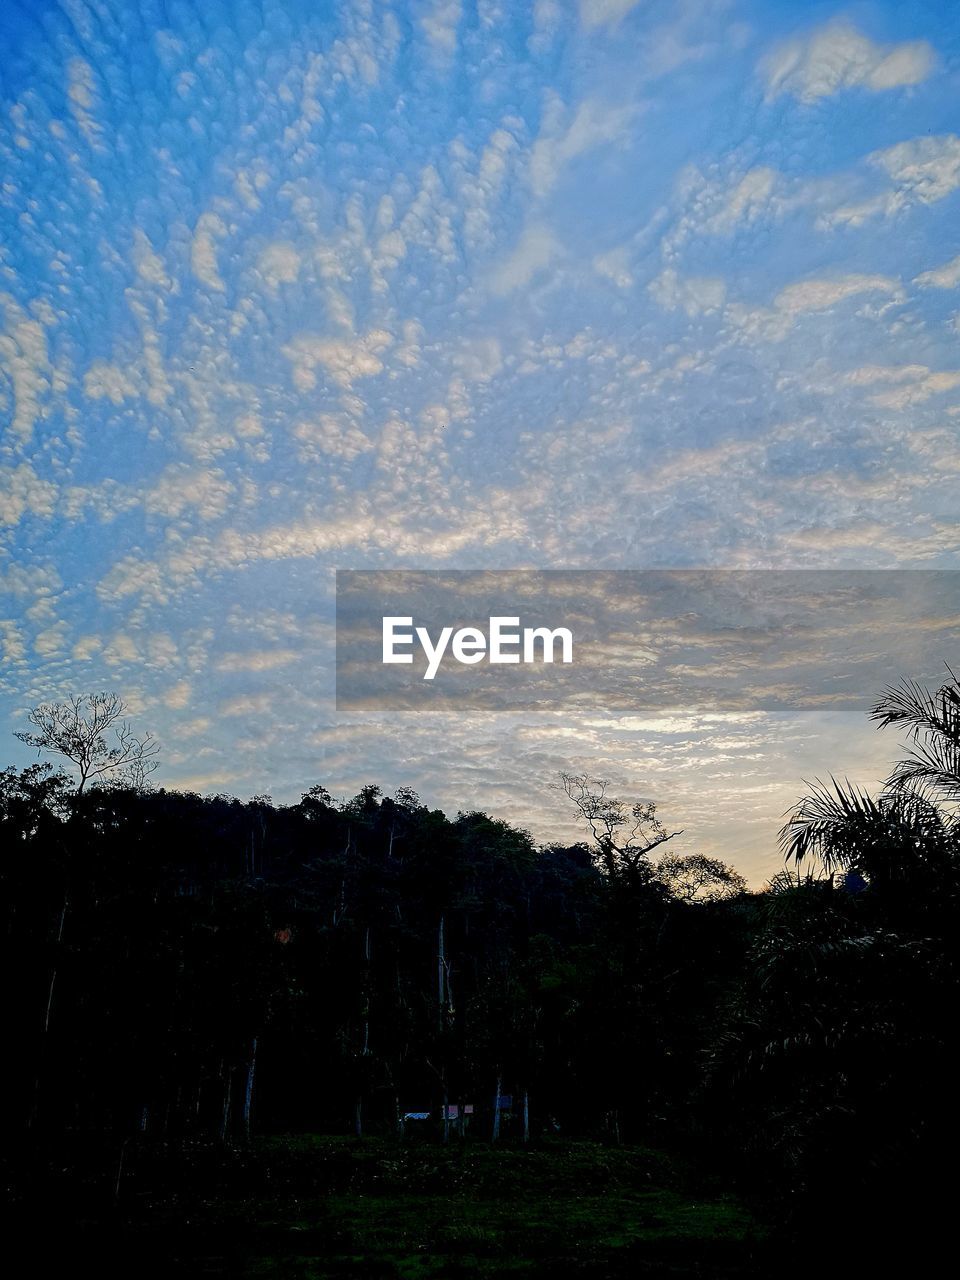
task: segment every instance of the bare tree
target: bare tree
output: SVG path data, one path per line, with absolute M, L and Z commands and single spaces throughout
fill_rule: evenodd
M 159 746 L 148 733 L 141 737 L 134 733 L 127 717 L 127 708 L 119 694 L 98 693 L 74 698 L 69 701 L 38 705 L 27 717 L 37 731 L 15 733 L 19 740 L 42 751 L 58 754 L 71 761 L 79 771 L 78 795 L 82 794 L 88 782 L 109 775 L 116 781 L 122 780 L 138 789 L 142 788 L 146 779 L 158 766 Z
M 679 835 L 683 831 L 668 832 L 656 815 L 656 805 L 652 802 L 638 802 L 631 806 L 608 794 L 609 780 L 580 775 L 561 773 L 557 789 L 562 790 L 575 805 L 581 818 L 589 828 L 595 841 L 598 860 L 609 876 L 624 874 L 633 879 L 650 866 L 646 858 L 657 847 Z

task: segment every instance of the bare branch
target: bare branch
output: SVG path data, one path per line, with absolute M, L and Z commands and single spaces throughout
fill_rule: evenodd
M 581 819 L 589 828 L 595 842 L 597 859 L 611 877 L 626 871 L 633 878 L 649 871 L 647 857 L 653 849 L 679 835 L 682 831 L 668 832 L 656 815 L 656 805 L 652 802 L 638 802 L 628 809 L 625 803 L 608 794 L 609 780 L 587 776 L 561 773 L 556 789 L 561 790 L 575 805 Z
M 159 745 L 149 733 L 141 737 L 134 733 L 126 717 L 127 707 L 118 694 L 98 693 L 74 698 L 68 701 L 42 704 L 30 711 L 28 719 L 37 732 L 18 732 L 15 736 L 26 744 L 64 757 L 75 765 L 79 773 L 78 796 L 89 781 L 109 775 L 138 789 L 143 787 L 147 778 L 158 766 Z M 115 746 L 107 741 L 112 736 Z

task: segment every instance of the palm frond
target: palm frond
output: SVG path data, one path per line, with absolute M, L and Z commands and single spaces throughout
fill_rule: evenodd
M 888 782 L 890 788 L 897 791 L 908 791 L 931 800 L 960 801 L 960 744 L 943 737 L 930 737 L 927 741 L 914 745 L 905 758 L 897 763 Z
M 817 779 L 799 805 L 779 832 L 778 840 L 786 861 L 795 861 L 798 865 L 808 856 L 815 857 L 828 873 L 835 869 L 849 867 L 855 859 L 857 851 L 871 830 L 883 822 L 883 810 L 880 802 L 847 781 L 842 784 L 831 776 L 829 785 Z
M 960 742 L 960 683 L 949 667 L 951 680 L 932 692 L 913 680 L 904 678 L 898 685 L 888 686 L 870 712 L 871 718 L 877 721 L 880 728 L 896 725 L 904 726 L 914 738 L 928 733 Z

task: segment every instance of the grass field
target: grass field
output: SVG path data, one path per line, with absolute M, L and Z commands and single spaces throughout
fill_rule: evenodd
M 594 1143 L 553 1141 L 530 1150 L 472 1142 L 445 1147 L 424 1142 L 401 1145 L 391 1140 L 297 1136 L 259 1139 L 244 1147 L 144 1145 L 127 1154 L 115 1202 L 106 1164 L 99 1174 L 61 1170 L 58 1245 L 68 1254 L 94 1256 L 103 1272 L 141 1276 L 218 1275 L 278 1280 L 348 1277 L 418 1280 L 463 1276 L 616 1277 L 637 1275 L 742 1277 L 767 1275 L 768 1232 L 742 1203 L 717 1189 L 695 1184 L 664 1154 L 638 1147 L 613 1148 Z

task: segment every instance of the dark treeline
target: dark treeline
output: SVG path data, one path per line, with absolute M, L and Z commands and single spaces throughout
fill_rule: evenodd
M 389 798 L 372 786 L 342 803 L 318 785 L 290 806 L 174 792 L 121 782 L 85 787 L 45 763 L 0 774 L 3 925 L 7 959 L 6 1057 L 15 1074 L 2 1115 L 15 1150 L 94 1138 L 123 1152 L 129 1141 L 203 1139 L 234 1144 L 259 1133 L 310 1132 L 533 1144 L 553 1134 L 669 1146 L 772 1204 L 783 1222 L 839 1219 L 856 1235 L 867 1221 L 929 1234 L 946 1202 L 940 1163 L 956 1145 L 957 906 L 960 877 L 958 686 L 954 681 L 932 694 L 909 684 L 886 692 L 876 717 L 913 732 L 913 744 L 878 799 L 841 784 L 815 788 L 783 831 L 788 870 L 761 892 L 747 892 L 735 874 L 708 858 L 662 857 L 669 836 L 649 804 L 627 809 L 588 778 L 564 778 L 563 789 L 586 821 L 586 844 L 538 848 L 525 832 L 477 811 L 450 819 L 405 790 Z

